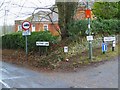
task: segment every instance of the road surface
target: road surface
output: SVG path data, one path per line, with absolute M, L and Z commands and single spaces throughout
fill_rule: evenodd
M 68 88 L 72 87 L 77 88 L 118 88 L 118 57 L 113 60 L 104 62 L 104 63 L 82 68 L 81 69 L 74 72 L 39 72 L 33 71 L 23 67 L 21 67 L 14 65 L 8 63 L 2 62 L 2 68 L 0 68 L 0 70 L 2 73 L 2 75 L 0 75 L 0 83 L 2 86 L 2 88 Z

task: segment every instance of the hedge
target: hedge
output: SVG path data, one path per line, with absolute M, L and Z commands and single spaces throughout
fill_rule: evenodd
M 96 34 L 118 34 L 120 29 L 120 20 L 112 19 L 110 20 L 92 20 L 91 23 L 91 31 L 95 33 Z M 22 36 L 22 32 L 16 32 L 18 33 L 9 34 L 2 36 L 2 48 L 5 49 L 25 49 L 25 38 L 26 37 Z M 58 43 L 57 42 L 57 37 L 53 36 L 52 35 L 49 31 L 44 31 L 39 32 L 31 32 L 33 33 L 29 36 L 28 37 L 28 45 L 29 51 L 38 51 L 38 47 L 36 45 L 36 41 L 49 41 L 51 45 L 52 44 Z M 68 31 L 70 38 L 71 36 L 73 40 L 74 38 L 72 37 L 75 37 L 86 36 L 86 33 L 85 33 L 88 28 L 87 26 L 88 22 L 87 20 L 79 20 L 81 21 L 70 22 L 72 23 L 68 24 Z M 40 47 L 44 50 L 46 48 L 42 47 Z M 50 48 L 49 46 L 48 48 Z
M 85 35 L 85 31 L 87 30 L 87 21 L 85 20 L 79 20 L 81 21 L 76 21 L 69 24 L 68 26 L 68 30 L 69 36 L 76 37 L 79 35 L 83 35 L 81 36 Z
M 5 49 L 25 49 L 25 36 L 22 36 L 22 32 L 15 32 L 17 33 L 9 34 L 2 36 L 2 48 Z M 39 32 L 32 32 L 30 36 L 28 36 L 28 47 L 29 51 L 38 51 L 38 47 L 36 45 L 36 41 L 49 41 L 50 43 L 50 45 L 53 44 L 57 43 L 57 37 L 52 35 L 49 31 L 43 31 L 45 32 L 41 31 Z M 45 49 L 43 46 L 42 49 Z M 50 47 L 50 46 L 48 47 L 49 49 Z
M 120 29 L 120 20 L 112 19 L 108 20 L 103 20 L 97 21 L 99 20 L 93 20 L 92 23 L 91 28 L 94 33 L 99 34 L 97 33 L 102 34 L 110 34 L 108 35 L 114 34 L 118 34 Z
M 91 23 L 91 31 L 96 34 L 99 34 L 97 33 L 102 34 L 110 34 L 108 35 L 114 34 L 118 34 L 120 31 L 119 32 L 120 28 L 120 20 L 115 19 L 112 19 L 108 20 L 91 20 L 90 25 Z M 86 36 L 86 32 L 88 29 L 88 20 L 79 20 L 81 21 L 70 22 L 72 23 L 68 24 L 68 28 L 69 36 L 72 37 L 78 37 L 78 35 L 81 36 Z

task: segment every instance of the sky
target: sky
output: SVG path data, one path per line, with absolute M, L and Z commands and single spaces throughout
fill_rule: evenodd
M 14 20 L 18 20 L 27 18 L 28 16 L 32 15 L 32 14 L 35 9 L 35 8 L 42 7 L 49 7 L 55 4 L 55 0 L 0 0 L 0 26 L 5 24 L 6 25 L 14 25 Z
M 21 19 L 23 20 L 32 15 L 32 14 L 35 9 L 36 8 L 45 7 L 49 7 L 55 4 L 55 0 L 0 0 L 0 26 L 5 25 L 14 25 L 14 21 L 17 20 L 21 20 Z M 90 0 L 93 1 L 120 1 L 118 0 Z M 79 0 L 82 1 L 91 1 L 89 0 Z M 63 0 L 57 0 L 60 1 L 65 1 Z M 71 0 L 67 0 L 69 1 Z

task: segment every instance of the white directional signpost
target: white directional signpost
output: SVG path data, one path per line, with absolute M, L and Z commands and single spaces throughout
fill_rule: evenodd
M 24 21 L 22 24 L 22 29 L 24 30 L 22 34 L 24 37 L 25 35 L 26 41 L 26 58 L 27 60 L 28 48 L 27 36 L 32 34 L 31 33 L 29 30 L 31 26 L 31 23 L 28 21 Z
M 104 37 L 104 41 L 115 41 L 117 39 L 114 37 Z
M 104 41 L 108 42 L 106 41 L 112 41 L 112 50 L 113 52 L 116 45 L 116 37 L 104 37 Z

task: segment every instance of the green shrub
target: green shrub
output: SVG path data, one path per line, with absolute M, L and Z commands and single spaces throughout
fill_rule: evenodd
M 74 37 L 79 36 L 77 35 L 84 36 L 85 34 L 86 29 L 87 31 L 87 20 L 79 20 L 81 21 L 76 21 L 69 24 L 68 27 L 68 32 L 70 37 Z
M 105 20 L 99 19 L 101 20 L 91 20 L 90 25 L 91 23 L 91 28 L 90 28 L 92 32 L 94 32 L 96 34 L 106 34 L 104 35 L 108 34 L 109 35 L 114 34 L 118 34 L 120 31 L 119 32 L 120 28 L 120 20 L 115 19 Z M 86 36 L 86 30 L 88 30 L 88 20 L 79 20 L 81 21 L 76 21 L 69 24 L 68 27 L 68 32 L 70 37 L 75 38 L 79 37 L 80 36 Z
M 28 50 L 31 51 L 38 51 L 39 50 L 37 46 L 36 45 L 36 41 L 49 41 L 50 43 L 50 47 L 52 43 L 53 44 L 57 43 L 57 37 L 52 35 L 49 31 L 43 31 L 45 32 L 42 31 L 40 32 L 32 32 L 30 36 L 28 36 Z M 25 49 L 25 37 L 24 35 L 23 37 L 21 32 L 16 32 L 18 33 L 9 34 L 2 36 L 2 45 L 3 49 Z M 44 51 L 47 49 L 44 47 L 41 47 L 41 50 Z M 48 49 L 49 48 L 51 47 L 46 48 Z
M 108 34 L 109 35 L 114 34 L 118 34 L 119 32 L 120 26 L 119 21 L 120 23 L 120 20 L 112 19 L 108 20 L 99 20 L 101 21 L 97 20 L 93 20 L 91 24 L 91 28 L 94 33 L 99 34 L 97 33 L 102 34 Z
M 9 34 L 2 36 L 2 48 L 5 49 L 16 49 L 20 48 L 24 49 L 25 47 L 25 41 L 23 36 L 22 38 L 22 33 L 20 32 L 18 33 Z

